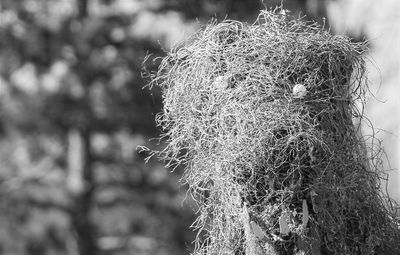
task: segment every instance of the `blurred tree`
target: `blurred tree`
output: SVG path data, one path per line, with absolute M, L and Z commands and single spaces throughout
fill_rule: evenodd
M 67 0 L 63 1 L 31 0 L 9 1 L 1 1 L 0 45 L 0 118 L 2 139 L 0 143 L 2 161 L 0 190 L 4 200 L 2 217 L 7 219 L 6 230 L 0 236 L 0 245 L 5 253 L 16 254 L 79 254 L 83 255 L 107 253 L 119 254 L 130 254 L 135 251 L 148 250 L 146 254 L 157 254 L 162 251 L 174 254 L 181 252 L 184 248 L 184 235 L 177 239 L 171 233 L 176 227 L 188 225 L 186 212 L 180 209 L 180 193 L 177 187 L 177 177 L 167 179 L 166 170 L 157 162 L 146 167 L 135 150 L 136 145 L 146 142 L 147 138 L 156 136 L 157 130 L 154 124 L 154 114 L 160 110 L 159 91 L 143 89 L 144 82 L 140 74 L 142 61 L 148 52 L 158 55 L 162 53 L 160 45 L 146 38 L 138 39 L 130 33 L 135 17 L 134 10 L 124 10 L 123 1 L 109 1 Z M 142 248 L 142 240 L 148 240 L 151 245 Z M 165 213 L 162 217 L 155 217 L 160 213 Z M 160 202 L 161 197 L 169 202 Z

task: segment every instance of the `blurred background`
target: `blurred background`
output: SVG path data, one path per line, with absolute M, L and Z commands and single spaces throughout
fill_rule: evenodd
M 368 125 L 364 125 L 364 134 L 374 134 L 382 143 L 390 163 L 384 163 L 389 175 L 389 193 L 400 202 L 399 146 L 400 46 L 400 21 L 399 16 L 400 0 L 289 0 L 285 1 L 231 0 L 0 0 L 0 255 L 169 255 L 190 254 L 195 234 L 188 228 L 195 218 L 195 204 L 186 196 L 185 187 L 180 187 L 179 180 L 182 170 L 178 169 L 172 173 L 154 158 L 145 165 L 144 156 L 135 149 L 139 144 L 154 148 L 161 146 L 149 139 L 159 136 L 153 118 L 162 108 L 160 90 L 142 87 L 149 82 L 142 76 L 144 56 L 150 56 L 145 65 L 148 70 L 156 70 L 159 60 L 174 43 L 191 34 L 213 17 L 221 19 L 226 17 L 252 23 L 261 9 L 282 4 L 295 16 L 304 15 L 322 24 L 334 34 L 345 34 L 357 41 L 367 41 L 370 48 L 368 66 L 371 93 L 365 113 L 376 128 L 374 133 Z

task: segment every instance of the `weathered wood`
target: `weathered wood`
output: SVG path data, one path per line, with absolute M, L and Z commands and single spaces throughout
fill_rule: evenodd
M 254 229 L 251 226 L 250 221 L 250 217 L 246 204 L 244 204 L 243 208 L 242 217 L 245 236 L 245 254 L 248 255 L 266 255 L 264 254 L 273 255 L 279 255 L 279 254 L 276 250 L 276 249 L 272 243 L 266 236 L 262 237 L 254 233 Z

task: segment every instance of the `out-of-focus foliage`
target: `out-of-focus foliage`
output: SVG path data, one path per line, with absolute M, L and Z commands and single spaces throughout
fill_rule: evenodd
M 8 0 L 2 0 L 0 11 L 0 184 L 1 207 L 0 212 L 0 252 L 7 254 L 181 254 L 190 247 L 191 233 L 188 228 L 192 211 L 181 207 L 184 194 L 178 187 L 178 173 L 169 175 L 167 170 L 158 162 L 151 162 L 146 165 L 136 150 L 137 145 L 147 143 L 148 138 L 158 136 L 153 117 L 161 109 L 159 91 L 143 89 L 145 82 L 141 75 L 143 58 L 149 53 L 160 55 L 162 51 L 186 25 L 181 15 L 175 12 L 162 13 L 164 28 L 149 36 L 147 31 L 140 31 L 146 26 L 151 31 L 151 22 L 160 23 L 155 9 L 161 3 L 141 1 Z M 181 25 L 167 30 L 166 24 Z

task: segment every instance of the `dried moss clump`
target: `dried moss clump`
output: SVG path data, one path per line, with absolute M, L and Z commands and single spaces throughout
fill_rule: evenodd
M 212 22 L 190 39 L 176 46 L 163 61 L 152 83 L 161 87 L 164 93 L 164 112 L 156 119 L 164 132 L 162 137 L 167 143 L 165 150 L 156 153 L 171 165 L 182 164 L 186 167 L 183 179 L 188 185 L 191 193 L 199 203 L 199 216 L 194 225 L 199 231 L 195 254 L 243 254 L 247 253 L 294 254 L 400 254 L 399 229 L 388 199 L 381 191 L 382 176 L 379 149 L 366 145 L 366 139 L 360 136 L 354 120 L 364 117 L 355 104 L 362 105 L 366 87 L 363 57 L 365 47 L 342 36 L 333 36 L 315 24 L 293 19 L 278 11 L 262 11 L 255 23 L 250 25 L 228 19 L 220 23 Z

